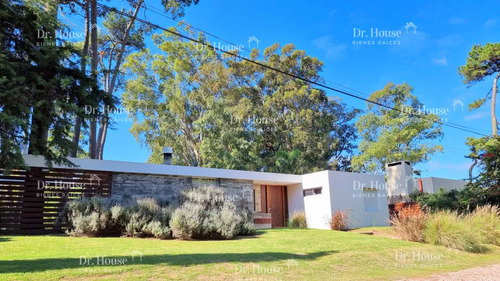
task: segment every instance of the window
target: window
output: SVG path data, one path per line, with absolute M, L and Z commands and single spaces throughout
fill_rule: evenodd
M 366 212 L 378 212 L 379 210 L 379 204 L 377 196 L 378 195 L 376 191 L 368 190 L 363 190 L 363 194 L 365 209 Z
M 303 191 L 303 195 L 304 197 L 313 195 L 317 195 L 322 193 L 322 187 L 319 187 L 315 188 L 307 189 Z

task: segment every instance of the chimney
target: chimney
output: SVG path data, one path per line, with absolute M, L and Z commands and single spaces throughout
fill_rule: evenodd
M 164 147 L 163 150 L 163 163 L 166 165 L 172 165 L 172 156 L 173 152 L 172 147 Z
M 409 194 L 413 192 L 416 188 L 414 183 L 413 172 L 412 166 L 410 162 L 402 160 L 386 164 L 386 182 L 387 194 L 389 199 L 395 196 L 402 196 L 407 198 Z

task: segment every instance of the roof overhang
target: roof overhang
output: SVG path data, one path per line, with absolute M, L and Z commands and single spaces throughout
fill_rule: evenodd
M 164 175 L 191 177 L 212 178 L 235 179 L 252 181 L 257 184 L 298 184 L 302 182 L 301 175 L 249 171 L 209 168 L 181 166 L 174 165 L 154 164 L 130 162 L 105 160 L 88 159 L 78 158 L 69 158 L 67 159 L 79 167 L 74 168 L 58 165 L 52 166 L 56 168 L 77 169 L 114 172 L 119 173 L 132 173 L 141 174 Z M 33 167 L 46 167 L 44 158 L 42 156 L 26 155 L 22 155 L 27 165 Z

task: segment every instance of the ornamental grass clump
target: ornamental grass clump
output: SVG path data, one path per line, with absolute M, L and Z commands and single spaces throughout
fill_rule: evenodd
M 426 222 L 425 228 L 423 232 L 423 238 L 426 243 L 443 246 L 459 250 L 471 252 L 482 252 L 486 250 L 483 244 L 484 241 L 483 236 L 477 228 L 468 224 L 466 218 L 455 211 L 450 211 L 446 210 L 430 214 Z
M 473 229 L 477 231 L 481 237 L 483 243 L 496 245 L 500 247 L 500 210 L 499 206 L 487 205 L 477 207 L 472 213 L 465 216 L 464 220 L 466 225 Z
M 330 225 L 332 230 L 344 231 L 348 230 L 351 223 L 349 219 L 349 217 L 347 213 L 343 211 L 338 211 L 334 212 L 330 221 Z
M 423 230 L 425 229 L 426 223 L 428 217 L 428 213 L 423 211 L 419 212 L 413 212 L 413 209 L 410 207 L 403 207 L 399 213 L 391 216 L 390 221 L 393 228 L 395 232 L 401 239 L 409 241 L 419 242 L 423 242 Z
M 289 220 L 289 227 L 296 228 L 306 228 L 307 226 L 307 222 L 305 213 L 301 211 L 295 211 Z

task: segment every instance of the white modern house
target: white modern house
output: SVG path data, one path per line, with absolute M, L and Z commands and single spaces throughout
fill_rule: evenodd
M 388 200 L 389 196 L 407 195 L 417 188 L 413 178 L 409 178 L 412 174 L 411 163 L 404 161 L 387 164 L 387 179 L 382 175 L 377 175 L 332 171 L 327 170 L 303 175 L 297 175 L 261 172 L 194 167 L 170 165 L 172 151 L 167 149 L 164 154 L 164 164 L 151 164 L 116 161 L 69 158 L 78 168 L 71 168 L 59 166 L 53 168 L 77 170 L 89 175 L 89 181 L 97 182 L 92 177 L 92 171 L 108 172 L 111 179 L 111 196 L 153 197 L 166 199 L 173 203 L 183 190 L 199 186 L 217 186 L 224 189 L 230 200 L 234 200 L 255 212 L 255 221 L 258 226 L 264 228 L 286 226 L 287 219 L 296 211 L 304 211 L 309 228 L 330 229 L 329 221 L 334 211 L 343 211 L 348 215 L 352 227 L 385 226 L 389 225 L 389 217 Z M 433 193 L 441 188 L 450 189 L 462 189 L 466 182 L 436 178 L 425 178 L 420 181 L 421 190 Z M 28 166 L 48 169 L 42 157 L 29 155 L 23 155 Z

